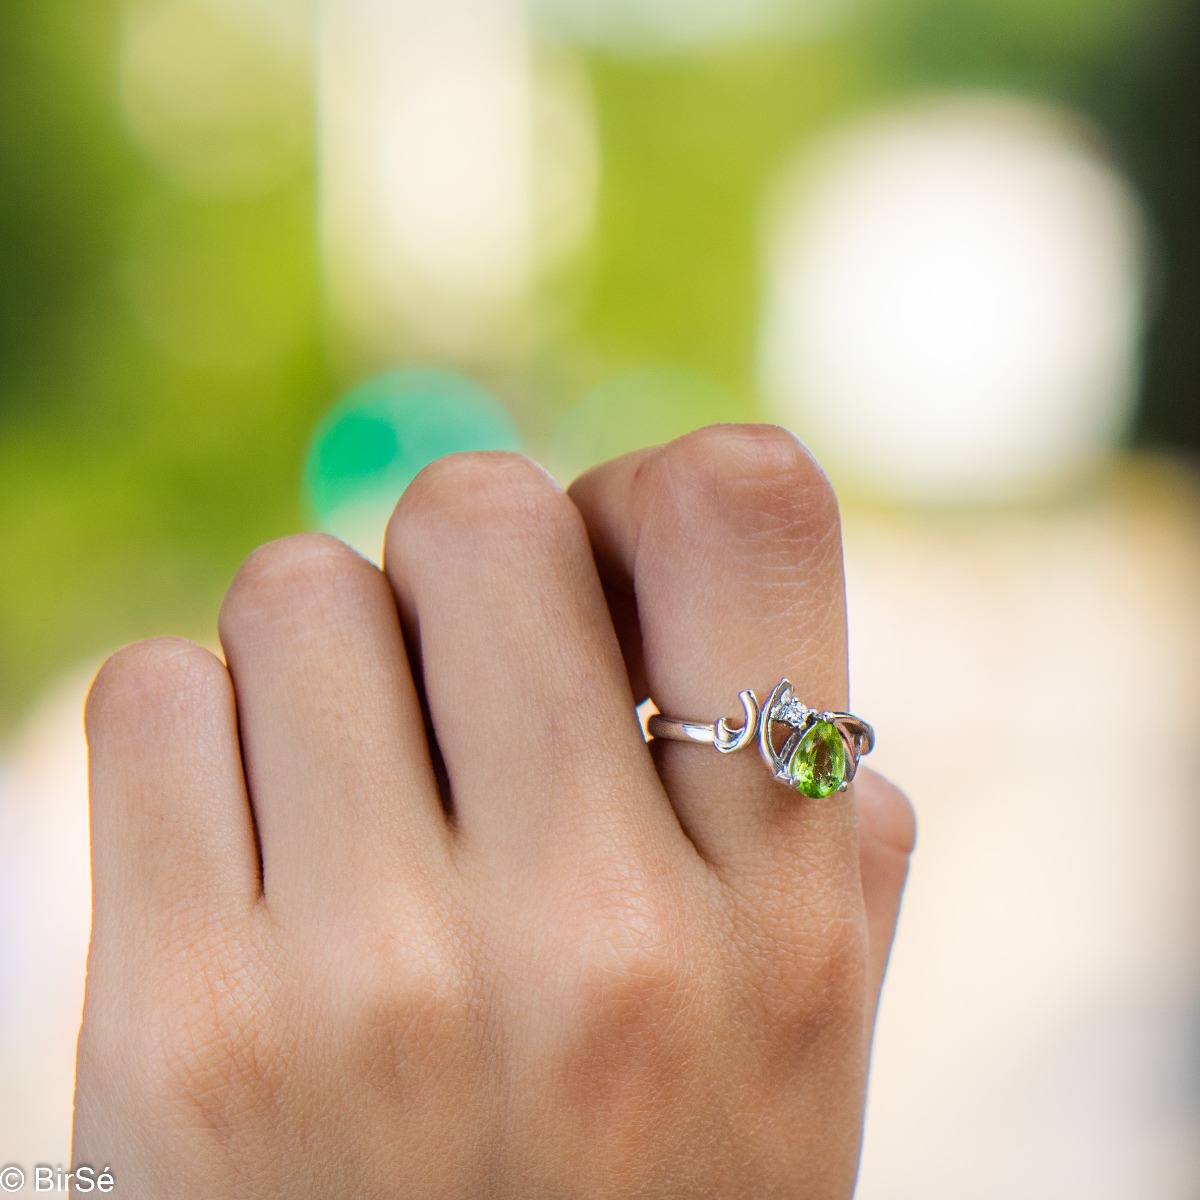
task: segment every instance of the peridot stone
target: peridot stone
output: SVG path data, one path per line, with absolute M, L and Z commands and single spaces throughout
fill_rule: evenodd
M 838 789 L 845 779 L 847 765 L 846 746 L 835 725 L 825 721 L 816 721 L 804 734 L 792 755 L 788 765 L 790 784 L 804 795 L 816 799 L 827 797 Z

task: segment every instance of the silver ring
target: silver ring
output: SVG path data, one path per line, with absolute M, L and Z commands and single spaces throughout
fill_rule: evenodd
M 647 737 L 710 744 L 723 754 L 734 753 L 755 743 L 775 778 L 810 798 L 819 799 L 846 788 L 856 775 L 860 759 L 875 747 L 875 734 L 871 725 L 850 713 L 809 709 L 796 695 L 788 679 L 782 679 L 772 691 L 765 705 L 760 706 L 753 690 L 738 693 L 745 717 L 741 728 L 733 728 L 723 717 L 714 723 L 670 717 L 654 710 L 645 722 Z M 787 727 L 782 736 L 777 728 Z

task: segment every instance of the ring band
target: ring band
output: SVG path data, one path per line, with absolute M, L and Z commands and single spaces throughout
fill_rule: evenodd
M 742 726 L 734 729 L 723 717 L 714 723 L 671 717 L 655 712 L 646 720 L 647 737 L 710 744 L 723 754 L 733 753 L 756 742 L 775 778 L 810 798 L 821 799 L 837 791 L 844 791 L 857 772 L 860 758 L 873 750 L 876 736 L 871 725 L 850 713 L 813 710 L 798 699 L 790 682 L 783 678 L 772 691 L 765 705 L 760 706 L 753 691 L 738 693 L 746 717 Z M 780 746 L 778 726 L 788 727 Z

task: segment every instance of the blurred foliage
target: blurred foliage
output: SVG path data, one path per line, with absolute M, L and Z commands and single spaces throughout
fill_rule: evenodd
M 870 63 L 857 41 L 742 47 L 697 58 L 648 62 L 596 59 L 592 73 L 599 100 L 604 161 L 604 189 L 598 233 L 598 266 L 583 324 L 583 337 L 599 350 L 606 365 L 628 367 L 665 360 L 707 374 L 736 395 L 750 411 L 759 282 L 758 218 L 765 188 L 802 139 L 876 95 Z
M 327 356 L 316 245 L 312 154 L 287 152 L 250 187 L 206 190 L 136 146 L 122 105 L 121 40 L 132 9 L 108 0 L 5 0 L 0 7 L 0 729 L 55 672 L 131 638 L 167 631 L 211 638 L 219 598 L 240 558 L 257 543 L 306 525 L 299 487 L 305 444 L 347 378 L 337 378 Z M 667 57 L 588 59 L 599 115 L 603 163 L 600 214 L 575 317 L 537 350 L 519 377 L 488 381 L 511 406 L 532 446 L 547 445 L 562 412 L 614 373 L 665 363 L 706 375 L 733 398 L 734 415 L 751 415 L 759 281 L 758 220 L 764 189 L 800 144 L 830 122 L 914 89 L 962 85 L 1015 89 L 1075 105 L 1096 117 L 1150 202 L 1168 262 L 1178 241 L 1186 271 L 1164 276 L 1162 333 L 1154 334 L 1144 429 L 1153 438 L 1199 437 L 1190 383 L 1200 272 L 1197 228 L 1196 9 L 1169 0 L 876 0 L 819 40 L 733 46 Z M 249 143 L 262 148 L 273 118 L 267 105 Z
M 305 442 L 329 395 L 321 342 L 319 289 L 313 245 L 311 156 L 299 171 L 265 193 L 230 199 L 196 197 L 164 180 L 139 159 L 126 137 L 117 101 L 118 7 L 104 0 L 79 5 L 58 0 L 8 0 L 0 9 L 0 560 L 0 719 L 11 718 L 50 673 L 127 639 L 170 630 L 211 637 L 214 610 L 237 561 L 253 544 L 302 525 L 296 482 Z

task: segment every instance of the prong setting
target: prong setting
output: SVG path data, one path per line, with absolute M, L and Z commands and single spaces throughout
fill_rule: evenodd
M 676 719 L 657 714 L 650 717 L 647 726 L 648 736 L 710 743 L 722 754 L 735 753 L 756 741 L 764 761 L 776 779 L 809 798 L 821 799 L 835 792 L 844 792 L 855 776 L 861 756 L 871 752 L 875 743 L 874 728 L 851 713 L 812 709 L 801 701 L 786 677 L 773 688 L 766 703 L 760 706 L 753 691 L 739 692 L 745 720 L 740 728 L 733 728 L 724 717 L 713 723 Z M 787 726 L 789 730 L 777 751 L 777 725 Z

